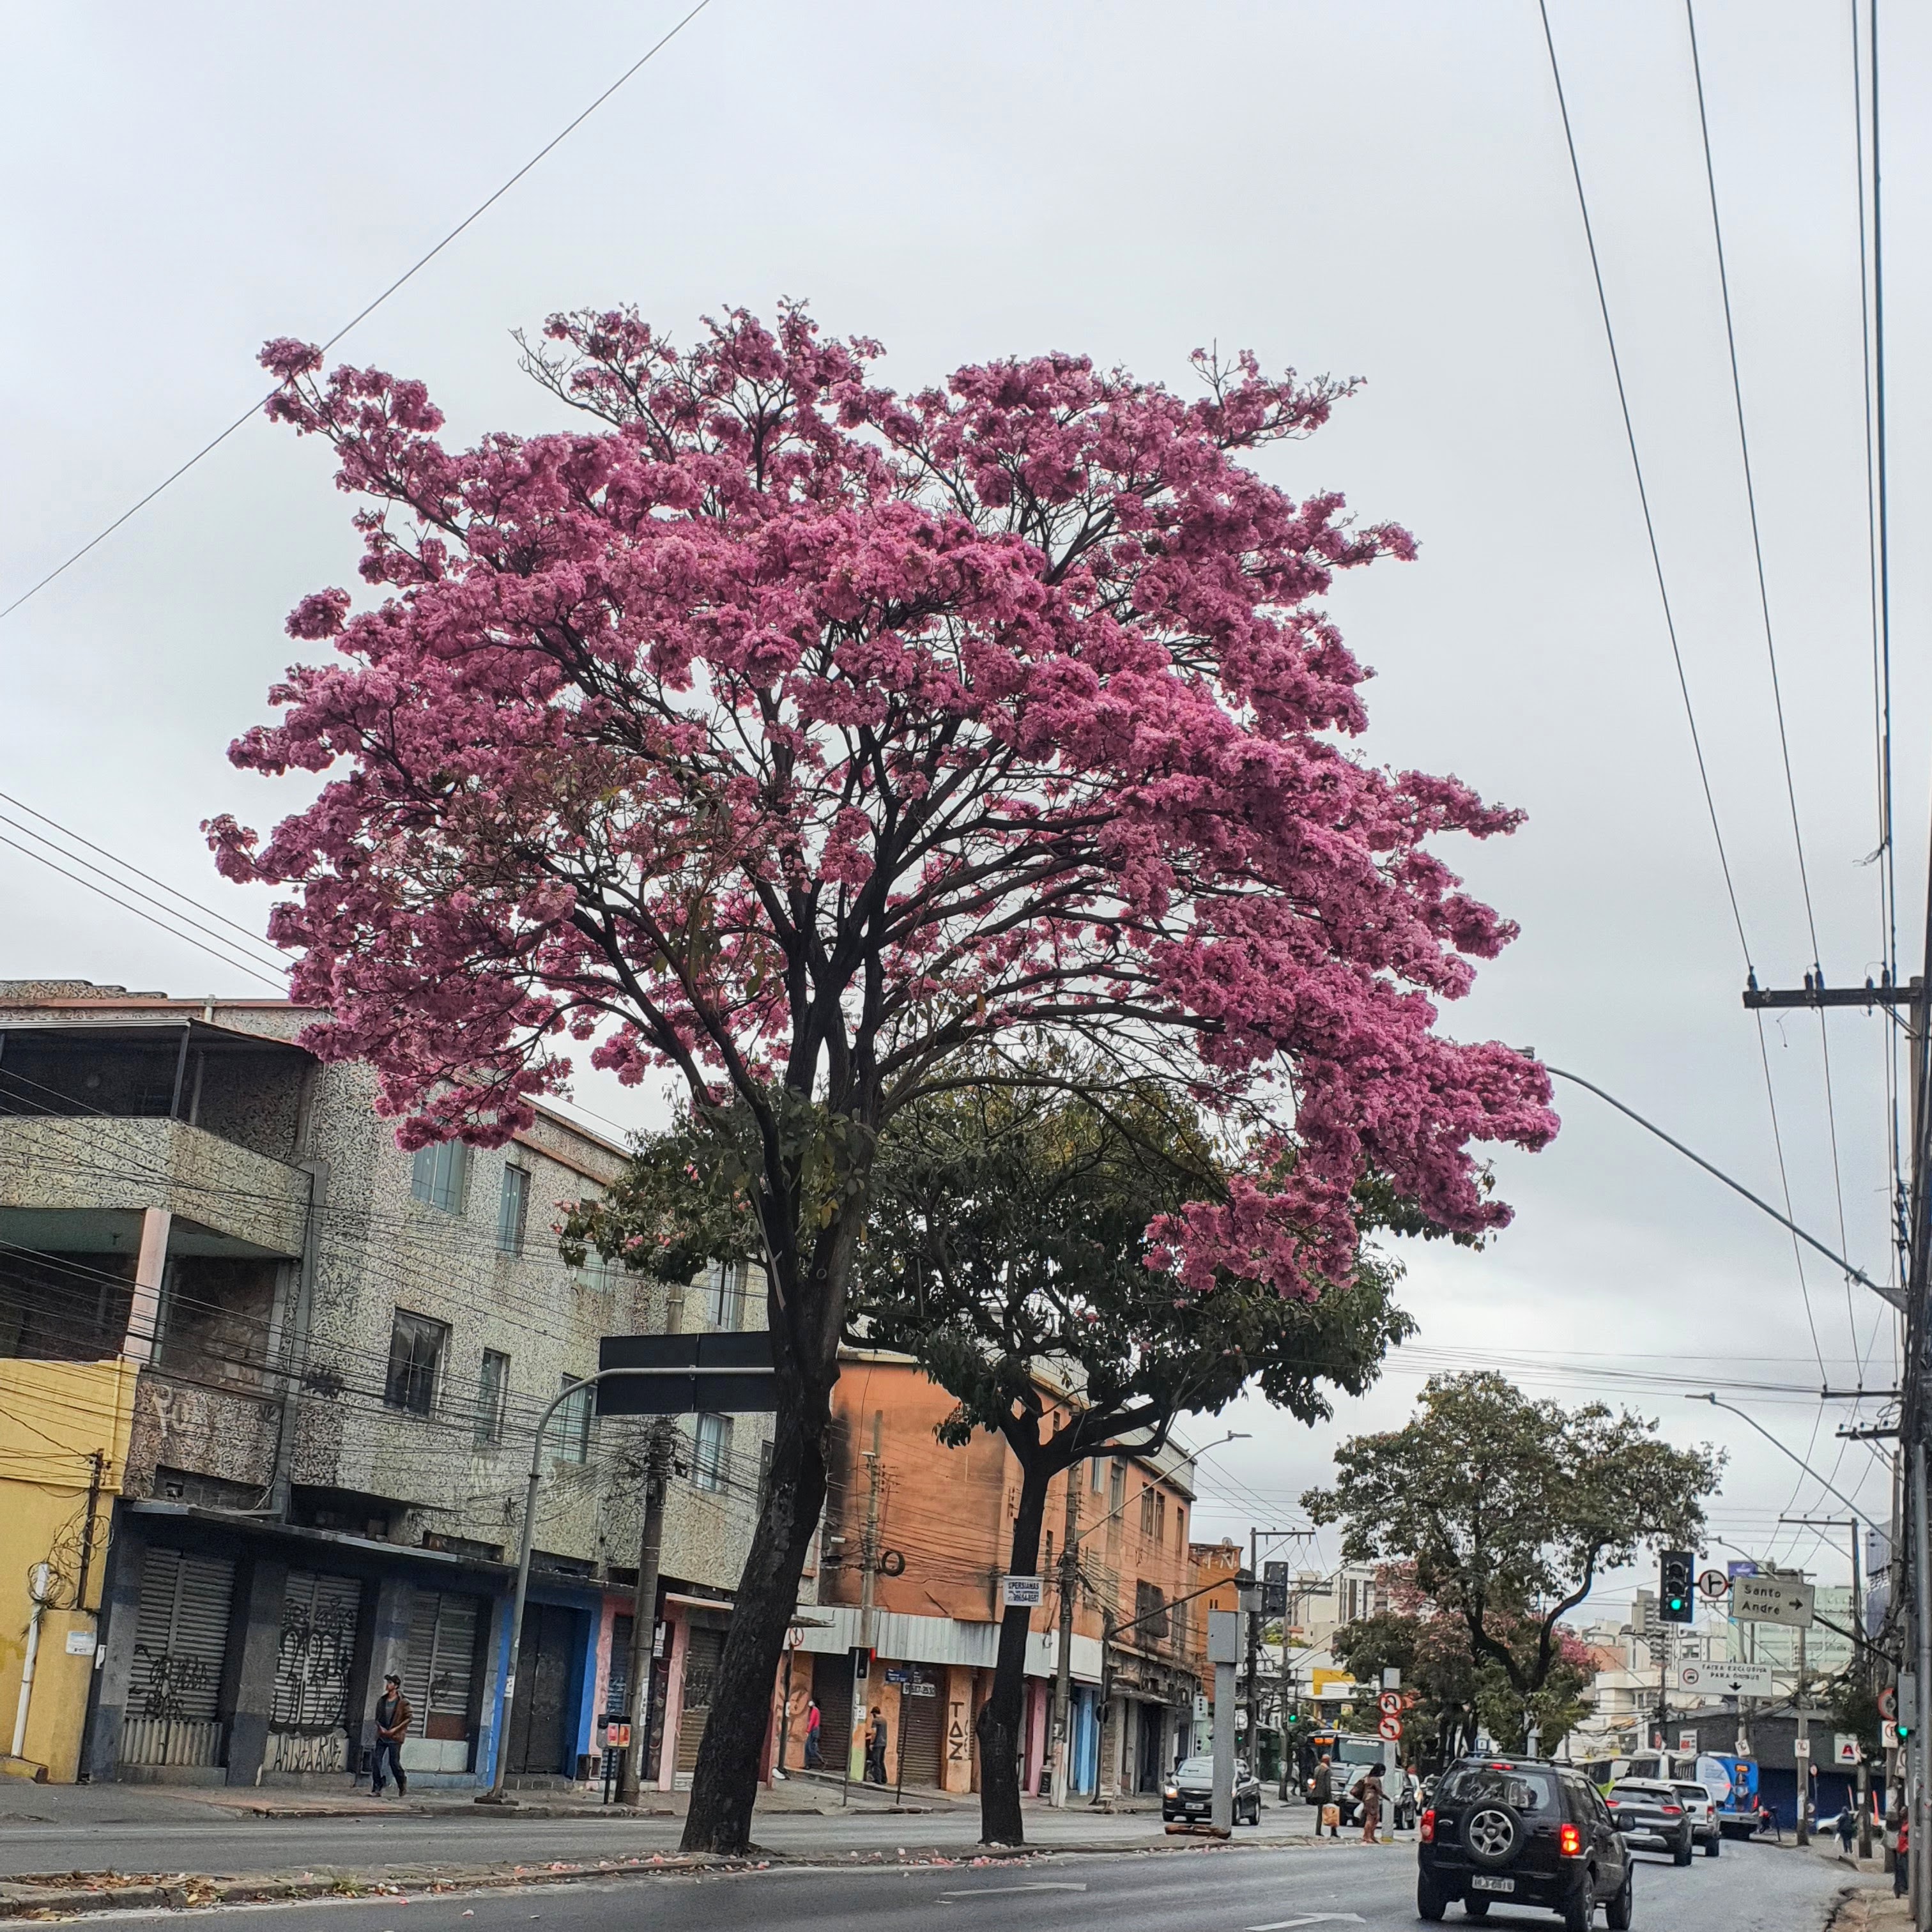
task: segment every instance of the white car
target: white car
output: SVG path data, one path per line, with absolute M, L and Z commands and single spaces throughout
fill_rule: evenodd
M 1694 1841 L 1701 1845 L 1707 1858 L 1720 1856 L 1723 1834 L 1714 1799 L 1706 1786 L 1694 1783 L 1674 1780 L 1674 1787 L 1691 1822 Z

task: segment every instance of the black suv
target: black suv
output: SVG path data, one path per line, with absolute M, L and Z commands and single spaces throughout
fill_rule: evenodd
M 1460 1899 L 1469 1917 L 1484 1918 L 1492 1901 L 1547 1908 L 1562 1913 L 1566 1932 L 1588 1932 L 1598 1903 L 1605 1904 L 1608 1926 L 1620 1932 L 1632 1924 L 1632 1858 L 1600 1796 L 1584 1778 L 1565 1767 L 1529 1759 L 1472 1758 L 1460 1760 L 1445 1772 L 1419 1822 L 1418 1913 L 1425 1921 L 1441 1921 L 1449 1904 Z

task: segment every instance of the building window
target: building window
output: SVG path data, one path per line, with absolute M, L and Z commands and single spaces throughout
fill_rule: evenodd
M 530 1176 L 527 1170 L 511 1164 L 503 1169 L 496 1240 L 499 1250 L 508 1254 L 520 1254 L 523 1252 L 528 1209 Z
M 1136 1583 L 1136 1636 L 1143 1643 L 1156 1642 L 1166 1639 L 1169 1633 L 1169 1621 L 1164 1593 L 1158 1585 L 1142 1580 Z
M 1176 1547 L 1178 1550 L 1184 1552 L 1187 1547 L 1186 1534 L 1186 1514 L 1184 1506 L 1177 1502 L 1175 1511 Z
M 1109 1487 L 1109 1509 L 1117 1517 L 1125 1505 L 1125 1465 L 1118 1460 L 1111 1464 Z
M 398 1310 L 394 1316 L 385 1400 L 389 1406 L 421 1415 L 430 1414 L 434 1408 L 441 1366 L 450 1333 L 448 1324 Z
M 730 1418 L 718 1414 L 705 1414 L 698 1416 L 692 1478 L 697 1488 L 722 1492 L 728 1486 L 732 1426 Z
M 1102 1492 L 1104 1486 L 1106 1465 L 1102 1460 L 1096 1458 L 1089 1461 L 1089 1493 L 1097 1496 Z
M 1143 1538 L 1150 1540 L 1154 1540 L 1156 1534 L 1156 1493 L 1150 1485 L 1144 1485 L 1140 1493 L 1140 1531 Z
M 468 1149 L 465 1143 L 454 1140 L 428 1145 L 416 1151 L 412 1168 L 412 1191 L 416 1198 L 446 1213 L 462 1214 L 467 1178 Z
M 704 1285 L 705 1315 L 709 1324 L 713 1330 L 735 1331 L 741 1327 L 748 1268 L 744 1262 L 713 1262 L 707 1264 Z
M 507 1398 L 509 1359 L 508 1354 L 488 1348 L 482 1352 L 475 1428 L 476 1445 L 483 1447 L 500 1442 L 502 1437 Z
M 562 1379 L 566 1396 L 555 1411 L 552 1425 L 553 1455 L 556 1460 L 580 1464 L 588 1462 L 592 1417 L 592 1385 L 567 1374 Z
M 1156 1491 L 1155 1495 L 1154 1540 L 1160 1544 L 1165 1544 L 1166 1503 L 1165 1492 Z

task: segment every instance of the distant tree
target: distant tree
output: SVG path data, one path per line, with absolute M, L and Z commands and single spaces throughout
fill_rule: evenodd
M 1433 1378 L 1425 1385 L 1414 1419 L 1399 1431 L 1350 1438 L 1336 1453 L 1336 1485 L 1306 1492 L 1302 1502 L 1318 1523 L 1342 1525 L 1346 1561 L 1407 1565 L 1418 1603 L 1460 1625 L 1474 1665 L 1499 1672 L 1516 1713 L 1539 1714 L 1560 1695 L 1565 1655 L 1562 1620 L 1586 1600 L 1601 1571 L 1633 1562 L 1641 1544 L 1695 1546 L 1704 1529 L 1703 1499 L 1717 1490 L 1724 1457 L 1709 1447 L 1681 1451 L 1657 1438 L 1654 1423 L 1594 1402 L 1570 1411 L 1551 1401 L 1532 1401 L 1493 1370 Z
M 878 386 L 876 343 L 826 340 L 800 308 L 770 327 L 734 310 L 679 351 L 631 311 L 554 316 L 525 363 L 574 427 L 448 448 L 424 386 L 279 340 L 262 356 L 280 384 L 269 414 L 332 446 L 363 539 L 366 604 L 332 587 L 303 598 L 289 629 L 334 653 L 274 686 L 280 722 L 245 733 L 230 754 L 247 768 L 322 777 L 315 798 L 265 839 L 226 818 L 208 829 L 229 876 L 296 889 L 272 916 L 297 998 L 328 1013 L 304 1038 L 322 1058 L 369 1061 L 404 1142 L 506 1142 L 569 1076 L 570 1042 L 628 1082 L 666 1076 L 690 1105 L 698 1150 L 749 1150 L 777 1372 L 772 1461 L 699 1750 L 682 1842 L 694 1852 L 746 1849 L 772 1686 L 824 1490 L 831 1398 L 874 1149 L 896 1114 L 974 1062 L 1067 1046 L 1184 1084 L 1209 1110 L 1269 1112 L 1292 1162 L 1184 1215 L 1168 1240 L 1178 1280 L 1198 1292 L 1230 1266 L 1304 1300 L 1354 1274 L 1356 1182 L 1374 1170 L 1445 1227 L 1499 1226 L 1472 1142 L 1541 1145 L 1556 1130 L 1543 1070 L 1506 1046 L 1445 1040 L 1436 1021 L 1514 928 L 1467 894 L 1427 842 L 1439 832 L 1505 832 L 1517 821 L 1451 778 L 1393 770 L 1353 753 L 1364 675 L 1322 607 L 1337 570 L 1414 549 L 1398 527 L 1352 526 L 1332 493 L 1294 499 L 1249 466 L 1253 454 L 1318 428 L 1350 386 L 1201 358 L 1192 398 L 1061 354 L 979 364 L 909 396 Z

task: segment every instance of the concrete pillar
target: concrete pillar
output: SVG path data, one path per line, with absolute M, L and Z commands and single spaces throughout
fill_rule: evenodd
M 670 1792 L 674 1787 L 677 1736 L 681 1718 L 684 1675 L 689 1626 L 685 1618 L 679 1617 L 668 1624 L 668 1678 L 664 1696 L 664 1715 L 656 1787 L 662 1792 Z
M 377 1581 L 372 1605 L 365 1593 L 362 1631 L 358 1634 L 356 1667 L 352 1675 L 350 1709 L 352 1732 L 366 1758 L 375 1742 L 375 1706 L 382 1694 L 384 1676 L 392 1671 L 400 1676 L 404 1670 L 415 1592 L 413 1584 L 404 1578 L 388 1576 Z
M 266 1764 L 289 1567 L 286 1562 L 262 1556 L 244 1564 L 232 1614 L 220 1707 L 229 1716 L 225 1782 L 232 1786 L 258 1784 Z
M 494 1777 L 496 1754 L 507 1736 L 509 1715 L 504 1695 L 512 1657 L 510 1622 L 512 1601 L 507 1594 L 490 1599 L 484 1653 L 486 1663 L 476 1726 L 473 1767 L 477 1781 L 487 1786 Z
M 116 1526 L 110 1547 L 108 1570 L 103 1591 L 94 1708 L 82 1756 L 82 1771 L 92 1782 L 105 1783 L 116 1778 L 125 1703 L 131 1682 L 145 1546 L 124 1517 Z
M 145 1364 L 152 1360 L 160 1310 L 160 1295 L 172 1220 L 170 1210 L 152 1207 L 144 1209 L 134 1291 L 130 1301 L 128 1328 L 121 1351 L 128 1358 Z

